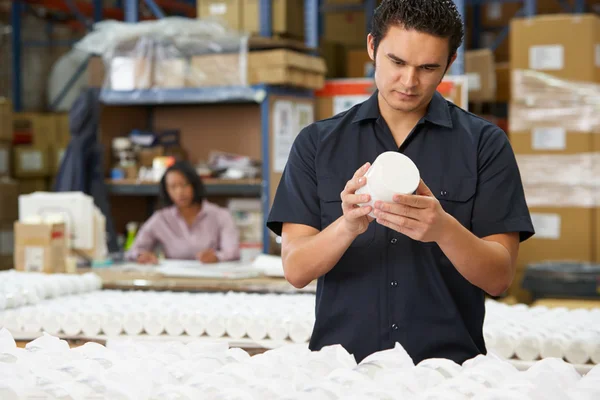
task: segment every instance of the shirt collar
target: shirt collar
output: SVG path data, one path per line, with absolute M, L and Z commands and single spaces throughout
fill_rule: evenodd
M 425 120 L 431 123 L 448 128 L 452 128 L 453 126 L 447 101 L 440 93 L 436 91 L 433 96 L 424 119 Z M 378 91 L 375 91 L 366 101 L 361 104 L 352 122 L 354 123 L 366 120 L 379 118 L 381 116 L 378 105 Z

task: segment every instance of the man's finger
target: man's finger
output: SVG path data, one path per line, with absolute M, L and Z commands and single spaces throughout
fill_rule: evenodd
M 357 170 L 355 172 L 353 176 L 353 178 L 357 178 L 362 176 L 366 173 L 370 166 L 370 164 L 371 163 L 367 162 Z
M 387 227 L 395 231 L 411 238 L 414 239 L 416 231 L 412 229 L 406 227 L 402 227 L 395 224 L 387 220 L 383 219 L 377 218 L 376 222 L 383 226 Z
M 378 220 L 382 220 L 387 221 L 399 227 L 406 228 L 412 230 L 416 230 L 420 227 L 420 223 L 416 220 L 402 216 L 390 213 L 385 212 L 380 210 L 376 210 L 375 215 Z
M 357 219 L 362 217 L 368 214 L 372 211 L 372 207 L 370 206 L 364 206 L 362 207 L 358 207 L 349 212 L 348 211 L 347 217 L 348 217 L 352 219 Z
M 361 195 L 353 194 L 345 194 L 342 199 L 343 202 L 349 205 L 355 205 L 368 202 L 370 199 L 370 195 L 366 194 L 359 194 Z
M 430 207 L 431 205 L 432 198 L 428 196 L 416 195 L 405 195 L 399 194 L 394 196 L 393 201 L 398 204 L 402 204 L 411 207 L 422 209 Z

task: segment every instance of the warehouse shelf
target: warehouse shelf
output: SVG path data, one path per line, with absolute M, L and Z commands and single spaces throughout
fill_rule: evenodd
M 245 103 L 247 102 L 258 103 L 262 102 L 266 96 L 266 92 L 263 86 L 236 86 L 234 87 L 180 88 L 181 89 L 152 89 L 129 91 L 102 90 L 100 94 L 100 99 L 104 104 L 111 105 L 140 105 L 195 104 L 205 104 L 226 102 L 229 103 Z
M 260 196 L 262 192 L 262 181 L 258 179 L 228 180 L 204 179 L 203 182 L 208 196 Z M 107 180 L 106 183 L 110 194 L 126 196 L 157 196 L 159 193 L 159 186 L 158 182 L 139 182 L 135 180 L 128 180 Z

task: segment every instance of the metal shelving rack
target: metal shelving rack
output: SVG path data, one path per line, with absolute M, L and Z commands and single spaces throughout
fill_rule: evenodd
M 123 20 L 127 22 L 134 23 L 140 20 L 140 0 L 128 0 L 118 1 L 115 8 L 102 8 L 102 0 L 93 0 L 92 4 L 68 0 L 15 0 L 12 4 L 13 46 L 13 102 L 16 111 L 20 111 L 21 101 L 21 34 L 21 14 L 25 5 L 34 5 L 67 12 L 74 12 L 78 25 L 90 28 L 90 20 L 99 21 L 104 17 Z M 207 185 L 209 192 L 215 194 L 238 195 L 256 195 L 262 198 L 265 222 L 269 212 L 271 187 L 270 176 L 270 162 L 271 146 L 269 138 L 270 126 L 270 97 L 275 96 L 292 96 L 302 98 L 313 98 L 313 91 L 266 85 L 259 85 L 245 88 L 234 97 L 225 99 L 221 102 L 254 103 L 260 105 L 263 164 L 262 185 L 221 185 Z M 332 11 L 364 10 L 367 23 L 367 32 L 370 31 L 370 22 L 377 0 L 363 0 L 363 4 L 345 5 L 324 5 L 324 0 L 304 0 L 305 43 L 308 48 L 316 50 L 319 46 L 319 37 L 323 30 L 324 20 L 321 13 Z M 219 89 L 188 89 L 161 90 L 159 103 L 154 89 L 145 95 L 137 96 L 136 100 L 126 99 L 115 92 L 105 92 L 102 99 L 105 104 L 138 105 L 153 107 L 163 104 L 198 104 L 210 102 L 207 98 L 214 98 L 210 92 Z M 165 17 L 164 9 L 169 8 L 172 12 L 186 15 L 191 7 L 195 9 L 195 2 L 191 0 L 187 3 L 164 0 L 142 0 L 156 18 Z M 271 0 L 259 0 L 260 35 L 266 37 L 272 36 L 272 19 Z M 123 195 L 154 195 L 154 191 L 143 185 L 115 185 L 110 185 L 111 193 Z M 451 70 L 451 74 L 460 75 L 464 74 L 464 44 L 458 51 L 458 57 Z M 479 7 L 485 0 L 454 0 L 464 20 L 466 3 Z M 269 252 L 269 233 L 265 225 L 264 230 L 264 251 Z M 527 0 L 527 15 L 533 15 L 535 8 L 535 0 Z M 78 72 L 85 70 L 86 62 Z M 74 76 L 72 82 L 76 80 L 78 76 Z M 579 0 L 578 5 L 584 1 Z

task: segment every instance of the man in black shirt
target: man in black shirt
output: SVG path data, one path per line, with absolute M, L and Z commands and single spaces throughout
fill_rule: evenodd
M 534 233 L 514 155 L 506 135 L 501 129 L 445 100 L 436 89 L 455 58 L 463 36 L 463 27 L 459 13 L 451 0 L 384 0 L 375 12 L 367 48 L 375 64 L 376 91 L 370 99 L 336 116 L 310 125 L 301 132 L 294 143 L 268 219 L 268 227 L 282 238 L 282 255 L 286 280 L 301 288 L 317 278 L 316 320 L 309 348 L 316 350 L 330 344 L 341 344 L 360 361 L 373 352 L 391 348 L 398 342 L 403 345 L 415 362 L 434 357 L 448 358 L 460 363 L 486 351 L 482 332 L 485 294 L 501 295 L 513 280 L 519 244 Z M 376 221 L 367 216 L 372 208 L 357 206 L 369 200 L 368 195 L 358 195 L 354 192 L 364 185 L 369 164 L 383 151 L 398 151 L 412 159 L 419 169 L 422 180 L 415 195 L 396 195 L 393 203 L 375 203 Z

